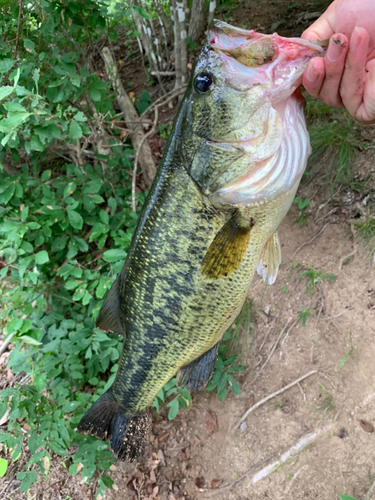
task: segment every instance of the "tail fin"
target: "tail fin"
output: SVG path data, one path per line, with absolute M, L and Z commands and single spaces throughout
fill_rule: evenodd
M 148 442 L 150 423 L 150 416 L 147 412 L 141 415 L 132 417 L 125 416 L 121 408 L 118 403 L 113 397 L 110 389 L 96 401 L 83 417 L 78 425 L 78 430 L 83 434 L 88 434 L 103 439 L 109 440 L 113 452 L 118 459 L 130 461 L 142 460 Z

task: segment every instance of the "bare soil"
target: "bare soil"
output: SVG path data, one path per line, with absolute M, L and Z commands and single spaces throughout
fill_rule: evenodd
M 241 396 L 229 395 L 222 403 L 214 393 L 199 392 L 193 395 L 193 406 L 172 421 L 155 413 L 151 447 L 152 453 L 144 467 L 117 462 L 110 473 L 115 487 L 105 495 L 106 500 L 175 500 L 179 499 L 202 500 L 214 495 L 225 500 L 339 500 L 339 492 L 362 500 L 375 479 L 375 434 L 372 427 L 375 423 L 375 266 L 372 258 L 368 259 L 369 249 L 355 239 L 352 219 L 368 209 L 363 204 L 364 195 L 341 190 L 330 200 L 329 188 L 317 175 L 309 185 L 300 187 L 300 197 L 311 201 L 307 209 L 308 225 L 301 227 L 296 224 L 299 212 L 295 204 L 279 229 L 283 261 L 276 283 L 265 288 L 259 277 L 255 277 L 249 295 L 255 301 L 256 315 L 255 331 L 246 360 L 247 370 L 239 377 Z M 321 11 L 329 2 L 309 1 L 275 1 L 255 0 L 248 4 L 230 6 L 222 11 L 222 17 L 235 24 L 267 31 L 278 22 L 277 31 L 283 35 L 299 35 L 314 18 L 305 15 Z M 7 492 L 7 499 L 93 499 L 95 485 L 87 486 L 79 476 L 69 476 L 61 461 L 56 458 L 48 482 L 42 480 L 30 489 L 30 495 L 19 493 L 17 482 Z M 273 461 L 305 435 L 328 426 L 329 430 L 300 452 L 294 454 L 265 478 L 254 482 L 255 471 L 233 484 L 256 464 L 270 456 Z M 249 407 L 313 370 L 317 372 L 254 410 L 239 430 L 233 430 L 234 425 Z M 137 62 L 122 75 L 126 82 L 132 74 L 136 96 L 146 87 Z M 309 287 L 310 276 L 299 276 L 312 268 L 336 276 Z M 365 176 L 374 173 L 372 156 L 363 154 L 358 161 L 358 170 Z M 156 136 L 154 147 L 157 159 L 165 143 Z M 299 316 L 307 310 L 306 326 L 302 326 Z M 271 352 L 282 329 L 283 333 L 271 357 Z M 233 486 L 221 492 L 226 485 Z

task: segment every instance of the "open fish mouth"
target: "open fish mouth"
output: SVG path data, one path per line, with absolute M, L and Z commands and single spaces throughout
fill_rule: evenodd
M 249 171 L 233 182 L 215 191 L 211 196 L 213 201 L 221 202 L 247 204 L 273 199 L 298 185 L 306 165 L 311 150 L 303 113 L 304 101 L 299 92 L 295 92 L 300 85 L 303 72 L 312 57 L 324 54 L 325 50 L 321 45 L 304 39 L 280 37 L 277 33 L 266 35 L 233 27 L 221 21 L 215 21 L 208 34 L 208 45 L 219 57 L 223 65 L 223 75 L 227 84 L 235 91 L 246 93 L 251 101 L 258 101 L 248 119 L 238 128 L 216 138 L 218 142 L 242 150 L 249 159 Z

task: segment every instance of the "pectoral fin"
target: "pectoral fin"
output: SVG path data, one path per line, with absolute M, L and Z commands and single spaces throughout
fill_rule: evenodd
M 263 250 L 261 258 L 257 268 L 257 273 L 262 277 L 263 281 L 267 281 L 270 285 L 274 283 L 276 279 L 279 267 L 281 263 L 281 249 L 278 235 L 277 230 L 267 242 Z
M 201 390 L 205 388 L 213 373 L 219 346 L 217 343 L 215 346 L 192 362 L 180 369 L 177 376 L 177 385 L 190 391 Z
M 97 319 L 96 322 L 96 327 L 102 330 L 120 334 L 124 334 L 124 332 L 120 322 L 119 311 L 119 296 L 118 292 L 119 282 L 119 278 L 117 278 L 110 289 L 107 293 Z
M 209 278 L 217 279 L 232 274 L 240 265 L 248 247 L 252 223 L 247 222 L 242 219 L 241 214 L 237 211 L 218 233 L 212 242 L 203 260 L 201 268 L 202 275 Z

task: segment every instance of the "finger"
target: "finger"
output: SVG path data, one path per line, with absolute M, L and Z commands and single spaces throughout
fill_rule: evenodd
M 366 68 L 367 74 L 366 72 L 363 100 L 359 108 L 356 113 L 356 120 L 365 125 L 375 124 L 375 59 L 373 59 L 367 64 Z
M 314 97 L 319 98 L 321 88 L 323 84 L 325 73 L 324 63 L 323 58 L 317 57 L 310 60 L 308 66 L 303 75 L 302 83 L 307 92 Z
M 353 117 L 357 118 L 357 113 L 363 102 L 364 93 L 366 78 L 366 64 L 369 41 L 368 31 L 362 28 L 355 27 L 351 36 L 349 48 L 345 64 L 345 68 L 342 79 L 340 89 L 340 94 L 343 102 L 348 111 Z
M 340 86 L 345 67 L 345 61 L 348 49 L 348 40 L 346 36 L 342 34 L 336 34 L 331 37 L 327 51 L 327 52 L 324 58 L 325 76 L 320 92 L 320 98 L 328 105 L 336 107 L 344 107 L 340 94 Z
M 321 17 L 306 30 L 305 30 L 301 36 L 301 38 L 312 40 L 322 40 L 329 39 L 335 32 L 332 26 L 328 17 Z

